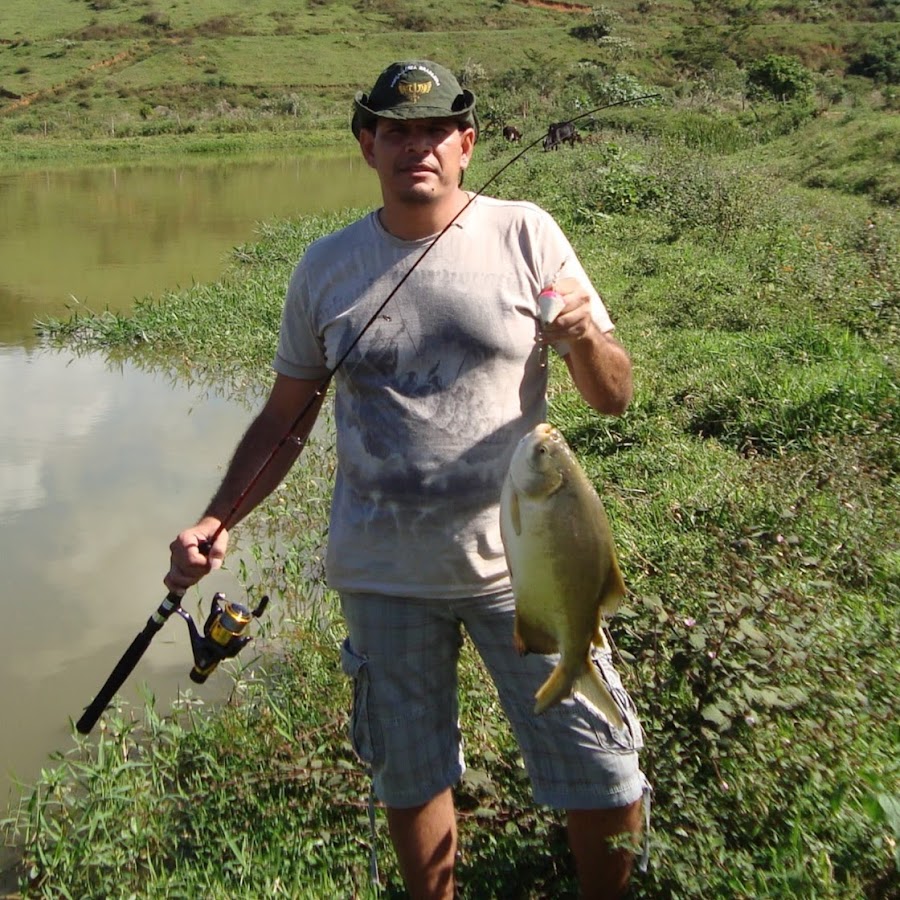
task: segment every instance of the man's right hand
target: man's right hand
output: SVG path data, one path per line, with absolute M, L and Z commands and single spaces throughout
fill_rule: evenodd
M 166 587 L 171 591 L 180 595 L 199 581 L 212 570 L 222 566 L 226 553 L 228 541 L 228 529 L 221 529 L 214 542 L 209 544 L 221 524 L 220 520 L 213 517 L 204 517 L 195 525 L 181 532 L 170 545 L 170 568 L 163 580 Z

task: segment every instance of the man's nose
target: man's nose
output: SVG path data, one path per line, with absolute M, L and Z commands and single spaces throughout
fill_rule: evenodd
M 411 127 L 408 132 L 406 146 L 408 150 L 419 152 L 427 151 L 430 147 L 430 137 L 427 129 L 419 127 Z

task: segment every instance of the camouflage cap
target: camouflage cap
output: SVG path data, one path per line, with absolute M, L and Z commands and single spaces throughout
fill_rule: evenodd
M 457 79 L 447 68 L 428 60 L 412 60 L 392 63 L 381 73 L 370 93 L 358 92 L 355 97 L 351 129 L 358 139 L 361 128 L 373 128 L 376 118 L 407 119 L 434 118 L 456 118 L 474 128 L 477 136 L 478 124 L 475 112 L 475 97 L 472 92 L 462 89 Z

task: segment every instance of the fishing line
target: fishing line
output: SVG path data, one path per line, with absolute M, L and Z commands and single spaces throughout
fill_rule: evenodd
M 537 144 L 547 141 L 550 136 L 550 128 L 547 132 L 525 146 L 492 175 L 478 190 L 474 192 L 463 206 L 438 233 L 432 242 L 424 249 L 380 304 L 328 373 L 317 385 L 316 390 L 302 408 L 282 437 L 275 445 L 212 535 L 199 545 L 201 549 L 211 547 L 237 514 L 241 506 L 274 459 L 314 406 L 323 398 L 332 379 L 341 368 L 356 347 L 396 294 L 444 235 L 480 195 L 508 169 Z M 635 103 L 660 97 L 660 94 L 649 94 L 638 97 L 620 100 L 594 108 L 557 124 L 566 125 L 574 123 L 604 110 L 629 103 Z M 558 145 L 559 141 L 553 141 L 550 146 Z

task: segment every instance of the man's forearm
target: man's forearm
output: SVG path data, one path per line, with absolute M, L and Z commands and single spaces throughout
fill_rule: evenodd
M 565 359 L 574 383 L 587 403 L 600 412 L 613 415 L 621 415 L 631 401 L 633 393 L 631 361 L 627 351 L 609 335 L 597 332 L 571 344 L 571 348 Z
M 251 424 L 237 446 L 221 484 L 204 512 L 204 517 L 213 517 L 224 523 L 229 529 L 244 518 L 280 484 L 298 457 L 310 429 L 304 429 L 302 434 L 285 437 L 286 428 L 282 423 L 267 416 L 264 410 Z

